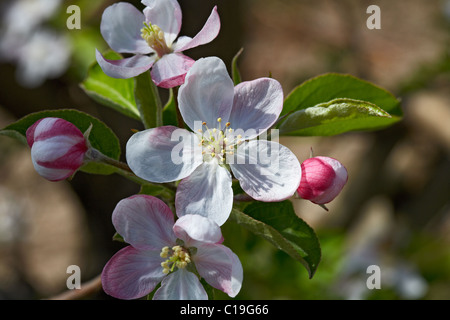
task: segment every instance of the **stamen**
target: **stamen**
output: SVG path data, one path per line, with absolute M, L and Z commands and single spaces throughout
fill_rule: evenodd
M 150 23 L 144 22 L 144 26 L 141 30 L 141 36 L 153 50 L 155 50 L 158 56 L 161 57 L 165 54 L 172 52 L 168 47 L 165 41 L 164 33 L 159 26 Z
M 172 253 L 169 258 L 161 263 L 161 266 L 163 269 L 162 273 L 167 274 L 170 272 L 174 271 L 175 267 L 180 268 L 185 268 L 191 261 L 189 253 L 186 249 L 178 245 L 171 248 L 167 247 L 162 248 L 160 256 L 164 258 L 168 257 L 170 252 Z

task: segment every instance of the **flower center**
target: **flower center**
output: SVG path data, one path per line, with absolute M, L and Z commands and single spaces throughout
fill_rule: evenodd
M 231 127 L 231 123 L 229 122 L 222 124 L 222 119 L 218 117 L 217 123 L 215 128 L 208 128 L 207 123 L 202 121 L 202 129 L 198 129 L 198 137 L 200 141 L 199 146 L 202 146 L 203 161 L 210 161 L 215 158 L 218 159 L 219 163 L 224 164 L 228 155 L 234 155 L 235 150 L 242 142 L 242 135 L 236 133 Z
M 171 248 L 167 247 L 162 248 L 160 255 L 163 258 L 169 258 L 160 264 L 163 269 L 163 273 L 166 274 L 173 271 L 175 267 L 180 268 L 185 268 L 191 261 L 190 255 L 188 250 L 178 245 Z
M 165 54 L 171 52 L 167 45 L 165 41 L 164 33 L 159 26 L 144 22 L 144 26 L 141 30 L 141 36 L 153 50 L 157 53 L 158 57 L 162 57 Z

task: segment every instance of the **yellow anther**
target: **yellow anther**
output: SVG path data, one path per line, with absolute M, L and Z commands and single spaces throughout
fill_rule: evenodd
M 233 133 L 233 129 L 231 127 L 228 131 L 231 133 L 232 131 Z
M 217 120 L 218 123 L 219 121 L 219 124 L 222 120 L 223 119 L 219 117 Z
M 211 154 L 211 157 L 215 157 L 215 153 L 213 151 Z

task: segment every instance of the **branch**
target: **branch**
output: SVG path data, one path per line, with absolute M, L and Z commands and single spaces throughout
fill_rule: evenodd
M 101 275 L 98 276 L 91 280 L 81 285 L 81 289 L 76 289 L 68 290 L 58 295 L 49 298 L 46 300 L 78 300 L 86 298 L 98 292 L 102 289 L 101 279 Z

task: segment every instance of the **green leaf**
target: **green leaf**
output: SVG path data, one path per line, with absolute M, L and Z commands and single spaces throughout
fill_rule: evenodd
M 299 110 L 293 113 L 286 118 L 279 127 L 279 131 L 280 135 L 319 136 L 328 136 L 335 135 L 350 131 L 378 129 L 393 124 L 401 119 L 396 116 L 392 116 L 377 106 L 365 101 L 361 101 L 350 99 L 337 99 L 324 103 L 314 106 Z
M 99 120 L 83 112 L 72 109 L 62 109 L 58 110 L 50 110 L 33 113 L 26 116 L 0 130 L 0 134 L 15 138 L 26 144 L 26 130 L 37 121 L 46 117 L 55 117 L 64 119 L 74 124 L 83 134 L 92 124 L 92 128 L 88 139 L 93 147 L 105 155 L 113 159 L 118 160 L 121 152 L 119 140 L 112 130 Z M 100 163 L 89 162 L 81 168 L 82 171 L 95 174 L 113 174 L 116 170 L 112 166 Z
M 158 127 L 163 125 L 162 112 L 163 109 L 157 86 L 154 83 L 149 72 L 145 72 L 135 77 L 135 88 L 134 92 L 136 104 L 140 114 L 140 117 L 146 129 L 151 128 Z
M 339 98 L 346 98 L 370 102 L 375 105 L 394 116 L 401 117 L 402 113 L 399 100 L 389 92 L 371 83 L 349 75 L 330 73 L 310 79 L 294 89 L 285 99 L 282 115 L 311 107 Z
M 79 85 L 86 93 L 86 94 L 99 103 L 105 106 L 110 107 L 120 112 L 129 117 L 139 120 L 140 118 L 140 114 L 135 102 L 134 93 L 134 79 L 117 79 L 107 76 L 100 67 L 98 63 L 95 63 L 89 68 L 87 78 Z M 121 55 L 112 51 L 108 51 L 104 55 L 106 59 L 115 60 L 122 59 Z
M 274 246 L 290 255 L 294 259 L 302 263 L 307 270 L 311 279 L 316 271 L 321 258 L 321 251 L 319 241 L 312 228 L 305 222 L 296 215 L 292 203 L 288 200 L 282 202 L 272 203 L 254 202 L 245 207 L 244 212 L 236 209 L 232 209 L 231 218 L 244 227 L 256 234 L 271 242 Z
M 241 48 L 233 58 L 232 61 L 232 76 L 234 84 L 235 85 L 239 84 L 242 81 L 239 69 L 237 65 L 237 61 L 243 51 L 243 48 Z

